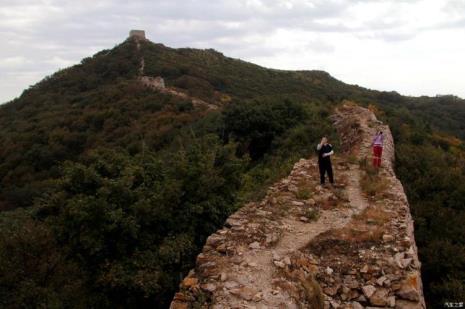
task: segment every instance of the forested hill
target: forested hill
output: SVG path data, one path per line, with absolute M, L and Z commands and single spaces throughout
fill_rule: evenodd
M 151 90 L 143 86 L 137 79 L 140 62 L 143 56 L 145 63 L 144 75 L 163 77 L 167 86 L 176 88 L 193 96 L 214 104 L 221 104 L 233 101 L 272 100 L 311 100 L 325 103 L 329 96 L 336 96 L 330 100 L 336 101 L 344 95 L 336 90 L 346 87 L 323 72 L 287 72 L 268 70 L 246 62 L 227 58 L 212 50 L 172 49 L 145 40 L 138 51 L 135 40 L 128 40 L 112 49 L 100 52 L 91 58 L 84 58 L 80 64 L 58 72 L 25 91 L 21 97 L 1 107 L 0 114 L 1 144 L 0 155 L 3 159 L 0 169 L 1 188 L 0 197 L 1 208 L 6 209 L 30 205 L 34 196 L 41 192 L 43 181 L 57 175 L 57 163 L 67 160 L 77 160 L 80 155 L 96 147 L 105 146 L 126 148 L 133 154 L 141 152 L 141 136 L 149 149 L 159 150 L 165 147 L 180 128 L 197 121 L 204 113 L 195 109 L 189 100 Z
M 58 72 L 28 89 L 18 98 L 0 107 L 0 218 L 0 305 L 6 307 L 55 305 L 61 307 L 167 306 L 181 278 L 190 268 L 206 237 L 222 225 L 225 218 L 246 201 L 260 198 L 265 188 L 288 172 L 296 160 L 312 154 L 314 145 L 323 134 L 335 137 L 327 117 L 342 100 L 353 100 L 374 110 L 380 118 L 389 123 L 397 144 L 397 173 L 406 188 L 415 219 L 420 258 L 423 262 L 426 301 L 436 304 L 464 293 L 465 263 L 465 247 L 465 230 L 460 223 L 465 221 L 465 154 L 463 140 L 465 136 L 465 101 L 453 96 L 407 98 L 394 92 L 380 92 L 346 84 L 321 71 L 284 71 L 267 69 L 240 60 L 228 58 L 213 50 L 173 49 L 145 40 L 129 39 L 110 50 L 104 50 L 74 66 Z M 165 88 L 152 87 L 141 78 L 164 78 Z

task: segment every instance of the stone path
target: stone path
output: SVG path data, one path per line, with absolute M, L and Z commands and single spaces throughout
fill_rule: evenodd
M 367 205 L 366 201 L 361 195 L 358 189 L 358 169 L 353 168 L 346 173 L 350 179 L 353 179 L 347 187 L 350 204 L 356 206 L 353 208 L 346 208 L 331 210 L 322 210 L 318 219 L 315 223 L 303 222 L 297 217 L 293 217 L 287 218 L 282 221 L 284 232 L 280 240 L 275 247 L 252 250 L 245 252 L 243 258 L 248 267 L 243 269 L 230 269 L 230 271 L 225 273 L 226 277 L 232 278 L 240 276 L 243 279 L 241 284 L 245 286 L 253 286 L 255 295 L 251 300 L 244 299 L 241 294 L 240 290 L 234 295 L 224 298 L 221 302 L 217 302 L 216 307 L 220 307 L 221 303 L 225 309 L 229 307 L 234 308 L 280 308 L 282 307 L 289 308 L 296 304 L 292 298 L 288 294 L 277 291 L 273 284 L 273 280 L 277 269 L 286 264 L 290 264 L 289 256 L 294 252 L 305 246 L 316 236 L 330 229 L 343 227 L 349 221 L 352 215 L 364 209 Z M 301 161 L 295 168 L 299 170 L 300 168 L 307 169 L 311 161 Z

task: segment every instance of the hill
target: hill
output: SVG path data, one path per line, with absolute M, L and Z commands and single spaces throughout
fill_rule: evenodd
M 55 305 L 59 307 L 132 307 L 167 306 L 182 276 L 192 267 L 196 256 L 208 236 L 218 228 L 230 214 L 245 202 L 262 198 L 268 186 L 288 173 L 296 161 L 313 153 L 313 146 L 324 133 L 337 139 L 328 117 L 334 108 L 344 100 L 353 100 L 374 110 L 380 118 L 390 124 L 396 144 L 397 172 L 406 189 L 416 223 L 416 237 L 423 266 L 426 300 L 435 305 L 463 295 L 465 266 L 462 253 L 465 249 L 464 208 L 464 175 L 465 101 L 454 96 L 407 98 L 394 92 L 380 92 L 345 84 L 320 71 L 283 71 L 267 69 L 240 60 L 228 58 L 213 50 L 173 49 L 149 41 L 130 38 L 113 49 L 100 52 L 76 65 L 58 72 L 28 89 L 19 98 L 0 107 L 0 207 L 3 211 L 0 222 L 0 303 L 5 307 Z

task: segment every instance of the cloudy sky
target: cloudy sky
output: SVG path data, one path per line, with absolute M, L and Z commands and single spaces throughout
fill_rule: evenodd
M 65 68 L 102 49 L 112 47 L 125 39 L 130 29 L 145 29 L 149 39 L 173 47 L 214 48 L 229 56 L 246 60 L 268 67 L 283 69 L 320 69 L 345 82 L 381 90 L 394 90 L 407 95 L 455 94 L 465 98 L 465 0 L 459 0 L 138 0 L 0 0 L 0 103 L 8 101 L 21 94 L 22 90 L 61 68 Z

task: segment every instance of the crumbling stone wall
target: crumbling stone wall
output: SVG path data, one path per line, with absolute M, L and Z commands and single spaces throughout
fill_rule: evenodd
M 338 184 L 334 187 L 323 187 L 319 186 L 316 158 L 303 159 L 296 163 L 290 175 L 270 187 L 262 201 L 249 203 L 232 215 L 222 228 L 208 238 L 201 254 L 197 257 L 196 266 L 182 282 L 171 304 L 171 309 L 204 308 L 226 309 L 234 308 L 425 308 L 423 296 L 419 261 L 413 233 L 413 225 L 408 202 L 401 183 L 396 177 L 394 171 L 394 142 L 388 126 L 381 123 L 370 110 L 352 104 L 345 104 L 338 109 L 332 118 L 341 138 L 341 143 L 346 153 L 334 158 L 333 163 Z M 367 196 L 360 187 L 360 180 L 365 172 L 358 162 L 350 162 L 349 157 L 355 154 L 360 162 L 366 157 L 370 158 L 372 137 L 377 130 L 383 130 L 386 137 L 380 178 L 387 186 L 375 196 Z
M 165 89 L 165 83 L 163 78 L 161 77 L 141 76 L 140 79 L 141 83 L 146 86 L 150 88 L 157 89 Z

